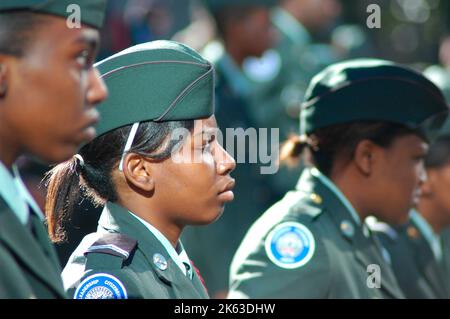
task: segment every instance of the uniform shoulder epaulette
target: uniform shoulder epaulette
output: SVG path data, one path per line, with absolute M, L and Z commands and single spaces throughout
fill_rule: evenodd
M 128 259 L 131 253 L 137 245 L 137 241 L 134 239 L 123 234 L 117 233 L 108 233 L 103 235 L 98 239 L 85 251 L 85 255 L 92 253 L 101 253 L 115 256 L 120 257 L 124 259 Z
M 323 211 L 322 207 L 319 205 L 323 202 L 320 196 L 316 194 L 308 194 L 302 193 L 304 194 L 298 193 L 301 194 L 298 201 L 291 207 L 291 212 L 298 214 L 306 215 L 314 219 L 320 215 Z

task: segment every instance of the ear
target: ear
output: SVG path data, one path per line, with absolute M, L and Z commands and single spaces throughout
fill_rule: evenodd
M 126 181 L 133 186 L 137 188 L 146 192 L 150 192 L 154 190 L 154 180 L 151 173 L 151 163 L 143 157 L 137 154 L 131 153 L 125 156 L 123 164 L 123 171 Z
M 0 57 L 0 98 L 2 98 L 6 96 L 8 86 L 7 79 L 7 74 L 8 68 L 5 60 Z
M 353 159 L 357 168 L 363 175 L 368 177 L 373 173 L 376 156 L 379 147 L 372 142 L 368 140 L 361 140 L 356 147 L 354 153 L 354 157 Z

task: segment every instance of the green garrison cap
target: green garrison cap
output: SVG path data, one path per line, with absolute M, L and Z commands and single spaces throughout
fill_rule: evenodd
M 401 124 L 421 134 L 429 141 L 433 140 L 447 117 L 449 108 L 441 91 L 430 81 L 421 74 L 413 70 L 388 61 L 373 59 L 358 59 L 331 65 L 313 78 L 306 92 L 304 102 L 301 109 L 300 126 L 301 134 L 309 134 L 320 128 L 338 124 L 364 120 L 385 121 Z
M 162 40 L 145 43 L 131 47 L 100 62 L 95 65 L 98 69 L 109 90 L 109 98 L 97 106 L 102 118 L 96 127 L 98 136 L 120 127 L 134 123 L 151 120 L 159 122 L 164 121 L 199 119 L 209 117 L 214 114 L 214 67 L 196 52 L 187 46 L 171 41 Z
M 105 14 L 107 0 L 0 0 L 0 12 L 20 10 L 25 10 L 54 15 L 62 17 L 70 17 L 74 12 L 71 5 L 78 5 L 80 8 L 80 17 L 82 23 L 98 28 L 102 26 Z
M 206 8 L 212 12 L 216 12 L 221 10 L 226 7 L 232 7 L 253 6 L 264 6 L 268 7 L 276 5 L 278 2 L 278 0 L 203 0 L 203 2 Z

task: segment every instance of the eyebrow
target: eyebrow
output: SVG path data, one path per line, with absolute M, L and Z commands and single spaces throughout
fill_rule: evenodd
M 207 129 L 202 129 L 202 131 L 195 134 L 194 133 L 194 137 L 198 136 L 199 135 L 205 135 L 209 136 L 217 134 L 218 130 L 218 128 L 209 128 Z
M 75 39 L 75 42 L 79 44 L 85 45 L 87 44 L 91 50 L 95 52 L 98 49 L 100 41 L 99 36 L 95 34 L 95 35 L 91 33 L 83 33 Z

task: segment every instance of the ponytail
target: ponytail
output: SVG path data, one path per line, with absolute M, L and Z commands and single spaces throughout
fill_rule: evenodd
M 82 166 L 79 158 L 74 156 L 73 158 L 54 167 L 51 171 L 46 174 L 47 195 L 46 200 L 45 211 L 50 239 L 54 242 L 60 242 L 66 240 L 66 235 L 62 224 L 71 216 L 73 208 L 79 199 L 80 193 L 80 177 Z
M 307 146 L 314 146 L 311 142 L 310 138 L 304 135 L 301 136 L 297 135 L 291 135 L 283 144 L 281 147 L 280 156 L 280 163 L 285 165 L 289 167 L 293 167 L 297 166 L 304 151 Z

